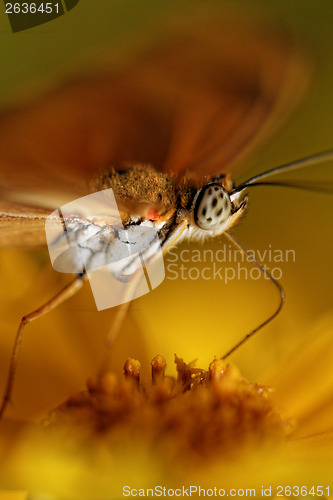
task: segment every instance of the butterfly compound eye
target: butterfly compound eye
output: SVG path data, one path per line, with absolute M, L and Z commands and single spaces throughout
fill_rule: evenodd
M 228 192 L 219 184 L 215 183 L 211 183 L 202 188 L 197 198 L 194 209 L 194 220 L 198 227 L 205 230 L 216 230 L 227 220 L 231 212 L 231 201 Z

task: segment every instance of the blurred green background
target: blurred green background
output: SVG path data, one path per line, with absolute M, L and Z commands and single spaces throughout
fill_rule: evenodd
M 286 290 L 287 303 L 279 318 L 233 356 L 232 360 L 238 364 L 246 376 L 264 381 L 266 376 L 303 344 L 310 341 L 314 324 L 331 309 L 333 286 L 332 198 L 326 195 L 273 188 L 256 188 L 251 191 L 248 214 L 234 232 L 243 245 L 251 249 L 295 249 L 297 262 L 284 265 L 282 282 Z M 221 1 L 144 1 L 81 0 L 73 10 L 60 18 L 36 28 L 12 34 L 4 11 L 0 13 L 1 64 L 0 105 L 2 109 L 36 94 L 47 85 L 70 75 L 102 65 L 105 54 L 116 64 L 124 59 L 131 50 L 172 34 L 167 27 L 170 19 L 179 19 L 203 8 L 222 16 L 229 3 Z M 151 357 L 158 353 L 166 357 L 171 371 L 174 352 L 190 361 L 197 358 L 199 366 L 206 366 L 214 355 L 221 355 L 250 330 L 276 307 L 277 293 L 268 282 L 235 281 L 227 286 L 217 281 L 166 281 L 157 290 L 133 303 L 131 317 L 127 321 L 112 353 L 111 363 L 119 371 L 127 356 L 141 358 L 147 374 Z M 329 148 L 333 146 L 333 5 L 331 1 L 253 1 L 231 2 L 252 15 L 269 19 L 289 32 L 307 55 L 311 68 L 310 84 L 306 94 L 297 108 L 279 130 L 240 164 L 241 180 L 277 165 Z M 15 406 L 9 411 L 17 416 L 45 411 L 63 400 L 69 393 L 82 388 L 87 377 L 96 373 L 103 355 L 103 342 L 113 315 L 112 311 L 96 312 L 88 284 L 85 289 L 58 310 L 28 326 L 14 394 Z M 15 331 L 20 317 L 39 305 L 59 289 L 67 279 L 51 270 L 46 251 L 3 250 L 0 255 L 1 311 L 1 380 L 3 385 Z M 332 179 L 332 164 L 319 171 Z M 220 242 L 206 243 L 207 248 L 219 249 Z M 316 167 L 311 171 L 316 178 Z

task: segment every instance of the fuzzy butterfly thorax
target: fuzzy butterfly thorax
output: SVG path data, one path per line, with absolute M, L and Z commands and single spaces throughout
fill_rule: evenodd
M 186 210 L 190 208 L 198 188 L 198 180 L 185 176 L 180 184 L 172 173 L 169 175 L 156 170 L 151 164 L 138 164 L 125 164 L 123 168 L 119 169 L 112 168 L 100 176 L 90 187 L 92 191 L 96 191 L 104 189 L 112 188 L 120 210 L 133 213 L 133 211 L 138 215 L 145 215 L 152 210 L 159 215 L 163 215 L 178 206 L 178 207 Z
M 105 189 L 112 188 L 120 210 L 126 213 L 132 213 L 145 216 L 150 213 L 154 213 L 162 216 L 176 208 L 187 211 L 191 209 L 196 196 L 198 192 L 207 182 L 216 181 L 223 186 L 228 191 L 234 185 L 229 175 L 221 175 L 210 180 L 203 178 L 200 179 L 192 174 L 184 175 L 180 182 L 173 173 L 168 174 L 158 171 L 150 164 L 139 164 L 125 164 L 123 168 L 117 169 L 112 167 L 98 177 L 98 179 L 90 184 L 90 190 L 94 192 Z

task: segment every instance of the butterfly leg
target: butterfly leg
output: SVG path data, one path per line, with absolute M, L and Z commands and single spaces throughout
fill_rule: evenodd
M 139 271 L 135 273 L 122 299 L 122 306 L 119 307 L 106 340 L 106 351 L 102 365 L 101 364 L 100 376 L 104 374 L 109 368 L 110 350 L 113 345 L 130 306 L 131 302 L 136 296 L 136 292 L 142 280 L 146 279 L 148 286 L 151 292 L 148 272 L 145 265 L 145 259 L 140 255 L 143 273 Z M 160 237 L 162 241 L 162 250 L 164 255 L 179 242 L 186 233 L 188 227 L 188 223 L 187 219 L 184 219 L 179 222 L 176 222 L 176 216 L 170 222 L 170 226 L 165 234 Z M 155 261 L 156 261 L 162 257 L 159 255 L 154 257 L 150 260 L 150 264 Z
M 85 275 L 76 276 L 75 280 L 70 283 L 57 294 L 40 307 L 22 318 L 18 329 L 16 335 L 10 361 L 4 394 L 0 408 L 0 420 L 1 420 L 9 402 L 11 397 L 18 360 L 21 348 L 24 327 L 32 321 L 42 316 L 55 308 L 75 294 L 82 286 Z
M 113 346 L 118 334 L 127 314 L 132 301 L 135 297 L 135 293 L 137 289 L 142 278 L 142 276 L 138 275 L 134 275 L 132 281 L 131 281 L 127 290 L 123 297 L 123 304 L 118 307 L 116 314 L 114 318 L 106 339 L 105 348 L 106 348 L 105 353 L 102 364 L 101 363 L 100 376 L 101 376 L 108 371 L 109 367 L 110 351 Z
M 283 306 L 285 298 L 284 290 L 281 284 L 271 275 L 269 271 L 258 262 L 242 245 L 238 242 L 234 236 L 227 232 L 224 233 L 234 246 L 238 249 L 246 256 L 248 260 L 252 261 L 255 266 L 275 285 L 279 292 L 280 296 L 280 301 L 278 306 L 274 313 L 268 318 L 253 330 L 244 337 L 227 352 L 221 359 L 225 359 L 228 357 L 242 345 L 251 337 L 253 336 L 260 330 L 274 319 L 280 312 Z

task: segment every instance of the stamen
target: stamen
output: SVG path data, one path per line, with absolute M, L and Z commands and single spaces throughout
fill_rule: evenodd
M 88 391 L 71 398 L 51 414 L 48 427 L 66 425 L 67 430 L 69 425 L 81 435 L 93 439 L 98 435 L 103 434 L 103 441 L 113 446 L 139 446 L 139 442 L 170 458 L 182 457 L 182 460 L 197 460 L 216 457 L 227 459 L 240 453 L 245 448 L 251 446 L 256 449 L 261 445 L 276 445 L 290 430 L 290 425 L 283 420 L 279 412 L 269 398 L 269 391 L 266 387 L 250 382 L 243 378 L 237 368 L 219 359 L 214 359 L 207 370 L 195 367 L 193 363 L 186 364 L 183 359 L 175 356 L 177 378 L 165 375 L 167 361 L 158 354 L 151 362 L 151 381 L 146 383 L 140 382 L 141 364 L 136 360 L 130 358 L 125 362 L 123 379 L 111 373 L 107 373 L 97 380 L 88 382 Z

